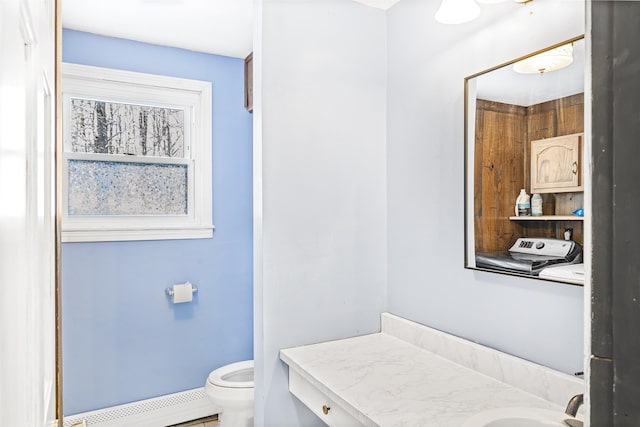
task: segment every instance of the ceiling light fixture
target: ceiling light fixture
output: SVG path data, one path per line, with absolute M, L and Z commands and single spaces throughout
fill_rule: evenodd
M 478 17 L 480 13 L 480 9 L 475 0 L 443 0 L 435 15 L 435 19 L 439 22 L 445 24 L 459 24 L 468 22 Z
M 436 22 L 437 21 L 444 24 L 459 24 L 471 21 L 479 16 L 480 12 L 480 8 L 477 4 L 492 4 L 504 2 L 508 0 L 442 0 L 441 4 L 435 15 Z M 522 5 L 534 0 L 511 0 Z
M 569 66 L 573 61 L 573 44 L 567 44 L 541 53 L 517 62 L 513 66 L 514 71 L 520 73 L 531 74 L 538 73 L 542 74 L 546 72 L 554 71 Z

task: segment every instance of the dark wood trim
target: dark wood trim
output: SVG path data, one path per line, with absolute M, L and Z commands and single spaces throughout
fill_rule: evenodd
M 590 369 L 590 397 L 591 401 L 590 420 L 591 427 L 604 427 L 613 426 L 613 360 L 592 356 L 589 361 Z
M 592 1 L 591 6 L 592 89 L 593 93 L 592 120 L 592 171 L 593 218 L 592 222 L 593 256 L 591 303 L 591 339 L 590 408 L 591 426 L 637 427 L 640 419 L 640 337 L 636 327 L 640 322 L 640 264 L 638 257 L 640 250 L 640 229 L 637 218 L 640 207 L 640 192 L 637 187 L 640 180 L 640 146 L 637 140 L 640 133 L 640 77 L 640 45 L 633 42 L 640 37 L 640 2 Z
M 640 334 L 635 326 L 640 325 L 640 224 L 638 219 L 640 211 L 640 191 L 637 186 L 640 181 L 640 145 L 637 140 L 640 133 L 640 44 L 633 42 L 640 39 L 640 3 L 636 1 L 628 2 L 619 1 L 613 2 L 613 94 L 613 223 L 612 290 L 614 391 L 613 396 L 614 426 L 640 426 Z
M 611 273 L 612 263 L 613 187 L 612 183 L 613 145 L 613 78 L 611 53 L 613 44 L 611 23 L 612 13 L 612 5 L 608 2 L 592 2 L 592 34 L 590 39 L 592 54 L 592 149 L 591 153 L 592 169 L 592 210 L 598 214 L 592 216 L 591 228 L 592 240 L 591 325 L 591 349 L 589 387 L 590 403 L 590 419 L 600 423 L 593 425 L 613 426 L 613 359 L 612 294 Z M 605 365 L 596 361 L 609 360 Z
M 54 252 L 55 274 L 55 397 L 55 412 L 58 426 L 64 426 L 63 389 L 63 358 L 62 301 L 62 241 L 61 237 L 62 229 L 62 164 L 63 142 L 62 117 L 62 0 L 54 0 L 54 53 L 55 93 L 55 184 L 55 243 Z
M 253 112 L 253 51 L 245 58 L 244 63 L 244 105 L 245 109 L 249 112 Z
M 613 358 L 612 335 L 611 290 L 613 204 L 613 62 L 611 57 L 612 49 L 612 2 L 593 2 L 593 30 L 591 39 L 593 100 L 592 107 L 592 209 L 599 214 L 592 216 L 592 289 L 591 293 L 592 305 L 592 314 L 591 331 L 592 337 L 591 348 L 592 354 L 598 357 Z

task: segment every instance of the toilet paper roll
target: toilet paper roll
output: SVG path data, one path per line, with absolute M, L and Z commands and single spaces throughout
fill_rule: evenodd
M 173 303 L 179 303 L 190 302 L 193 298 L 193 294 L 191 282 L 187 282 L 183 284 L 177 284 L 173 285 Z

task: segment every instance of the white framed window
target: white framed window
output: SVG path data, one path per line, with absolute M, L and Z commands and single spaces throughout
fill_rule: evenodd
M 62 242 L 208 238 L 212 236 L 211 121 L 211 83 L 207 82 L 64 63 L 62 80 L 63 94 Z

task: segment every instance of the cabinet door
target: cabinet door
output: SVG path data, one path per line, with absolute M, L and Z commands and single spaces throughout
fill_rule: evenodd
M 582 134 L 574 134 L 531 142 L 531 193 L 571 192 L 582 191 L 581 178 L 581 150 Z

